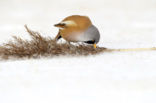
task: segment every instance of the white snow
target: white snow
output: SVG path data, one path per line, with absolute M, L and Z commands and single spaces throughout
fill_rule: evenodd
M 0 61 L 0 103 L 156 103 L 156 51 L 139 51 L 133 52 L 106 52 L 95 56 L 79 57 L 74 57 L 68 56 L 49 58 L 44 58 L 36 60 L 32 59 L 28 60 L 20 60 Z M 77 0 L 79 1 L 73 0 L 0 0 L 0 43 L 3 43 L 10 39 L 13 34 L 28 39 L 29 38 L 23 25 L 27 24 L 29 28 L 40 32 L 45 36 L 49 36 L 54 37 L 58 32 L 57 28 L 53 27 L 54 24 L 59 22 L 65 17 L 74 14 L 86 15 L 90 17 L 94 25 L 95 25 L 99 28 L 101 35 L 99 46 L 104 46 L 108 48 L 121 48 L 152 47 L 156 46 L 156 0 Z

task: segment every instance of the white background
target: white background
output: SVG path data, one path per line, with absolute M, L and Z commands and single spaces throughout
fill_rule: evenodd
M 95 56 L 79 57 L 64 56 L 51 58 L 44 58 L 36 60 L 32 59 L 28 60 L 18 60 L 0 61 L 0 103 L 155 103 L 156 101 L 156 51 L 138 51 L 136 52 L 132 51 L 130 52 L 109 52 L 100 54 Z M 55 36 L 59 30 L 52 25 L 59 22 L 67 16 L 76 14 L 89 16 L 95 26 L 96 25 L 100 31 L 101 37 L 100 41 L 98 45 L 110 48 L 119 48 L 156 47 L 156 0 L 77 0 L 79 1 L 73 0 L 0 0 L 0 42 L 1 44 L 10 40 L 12 35 L 23 37 L 23 38 L 30 39 L 25 30 L 23 25 L 27 24 L 32 30 L 39 31 L 44 36 L 56 37 Z

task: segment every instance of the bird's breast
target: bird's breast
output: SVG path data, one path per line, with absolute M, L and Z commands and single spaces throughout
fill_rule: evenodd
M 73 42 L 77 42 L 77 40 L 78 42 L 77 37 L 82 34 L 82 31 L 76 28 L 70 28 L 68 29 L 60 30 L 60 33 L 61 35 L 65 40 Z
M 79 32 L 72 32 L 70 35 L 70 33 L 64 36 L 67 36 L 65 37 L 66 39 L 66 40 L 75 42 L 79 42 L 90 41 L 92 40 L 96 42 L 97 43 L 98 43 L 100 38 L 100 34 L 97 28 L 93 25 L 91 26 L 87 29 L 87 30 Z
M 79 37 L 84 34 L 82 33 L 84 32 L 71 32 L 69 33 L 63 33 L 61 36 L 66 40 L 72 42 L 78 42 L 79 41 Z

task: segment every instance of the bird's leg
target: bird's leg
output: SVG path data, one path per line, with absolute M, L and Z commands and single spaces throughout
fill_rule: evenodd
M 67 41 L 67 45 L 69 49 L 71 49 L 71 45 L 70 41 Z
M 60 31 L 55 38 L 54 40 L 57 41 L 61 38 L 63 37 L 60 35 Z
M 70 41 L 67 41 L 68 45 L 71 45 Z

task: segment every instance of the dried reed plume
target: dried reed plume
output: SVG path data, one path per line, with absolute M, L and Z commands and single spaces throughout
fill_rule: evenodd
M 0 60 L 14 59 L 29 58 L 34 58 L 47 57 L 51 57 L 63 55 L 74 56 L 82 56 L 93 55 L 98 54 L 103 52 L 120 51 L 139 51 L 152 50 L 156 50 L 156 48 L 141 48 L 123 49 L 109 49 L 102 47 L 97 47 L 95 50 L 92 46 L 86 45 L 74 45 L 66 43 L 61 44 L 56 42 L 55 40 L 49 37 L 44 37 L 39 34 L 41 33 L 35 32 L 31 30 L 25 25 L 25 27 L 28 33 L 31 38 L 31 40 L 25 40 L 19 37 L 13 36 L 14 40 L 4 44 L 0 46 Z
M 19 37 L 13 36 L 14 40 L 4 44 L 0 46 L 0 58 L 1 60 L 13 58 L 19 59 L 17 58 L 34 58 L 47 57 L 51 56 L 49 57 L 64 55 L 73 55 L 77 56 L 82 55 L 92 55 L 100 53 L 104 51 L 112 51 L 102 47 L 98 47 L 95 49 L 91 46 L 78 45 L 78 46 L 73 45 L 65 43 L 64 44 L 56 43 L 55 40 L 49 37 L 44 37 L 39 34 L 41 33 L 35 32 L 31 30 L 26 26 L 25 27 L 28 33 L 31 38 L 31 40 L 25 40 Z

